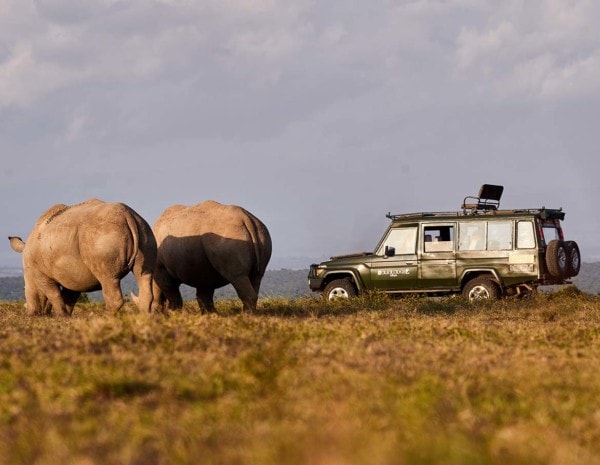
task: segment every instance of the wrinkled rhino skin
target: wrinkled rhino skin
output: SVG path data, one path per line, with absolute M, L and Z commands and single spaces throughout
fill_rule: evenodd
M 25 243 L 18 237 L 9 237 L 12 249 L 23 254 L 26 306 L 28 314 L 47 313 L 52 309 L 70 316 L 81 293 L 102 290 L 106 309 L 115 313 L 125 304 L 119 281 L 132 270 L 138 284 L 140 296 L 137 307 L 144 311 L 150 311 L 152 302 L 152 275 L 156 259 L 156 242 L 149 224 L 131 208 L 121 203 L 107 203 L 95 198 L 74 206 L 55 205 L 42 214 Z
M 155 297 L 160 296 L 158 307 L 162 308 L 166 302 L 169 309 L 178 309 L 184 306 L 179 288 L 182 283 L 195 288 L 197 300 L 201 311 L 214 311 L 214 290 L 228 284 L 232 284 L 243 304 L 244 310 L 254 311 L 256 308 L 260 284 L 271 256 L 272 246 L 270 235 L 265 225 L 256 217 L 241 207 L 233 205 L 224 205 L 211 200 L 192 206 L 175 205 L 166 209 L 156 222 L 153 229 L 158 245 L 158 252 L 154 278 L 153 292 Z

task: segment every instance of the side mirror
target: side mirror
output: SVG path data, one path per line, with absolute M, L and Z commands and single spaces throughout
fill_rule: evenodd
M 385 246 L 385 251 L 384 253 L 386 257 L 391 257 L 395 256 L 395 248 L 392 246 Z

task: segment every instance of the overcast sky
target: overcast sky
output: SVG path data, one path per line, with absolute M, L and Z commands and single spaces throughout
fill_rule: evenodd
M 127 203 L 152 225 L 165 208 L 176 203 L 195 204 L 207 199 L 242 205 L 263 220 L 271 232 L 274 248 L 271 268 L 303 267 L 332 254 L 372 250 L 388 223 L 385 213 L 456 210 L 466 195 L 475 195 L 482 183 L 504 184 L 503 208 L 563 207 L 566 212 L 565 233 L 580 244 L 584 262 L 600 259 L 600 223 L 598 215 L 600 164 L 600 3 L 596 0 L 372 0 L 368 1 L 262 0 L 0 0 L 0 235 L 26 238 L 39 215 L 54 203 L 74 204 L 93 197 Z M 20 266 L 20 257 L 5 242 L 0 249 L 0 266 Z

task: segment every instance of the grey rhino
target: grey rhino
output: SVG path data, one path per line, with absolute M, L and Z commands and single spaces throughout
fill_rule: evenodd
M 18 237 L 9 237 L 12 248 L 22 254 L 25 284 L 26 309 L 28 314 L 48 312 L 52 309 L 71 315 L 81 292 L 102 290 L 106 309 L 115 313 L 125 304 L 119 281 L 132 270 L 138 284 L 140 296 L 138 306 L 140 310 L 150 311 L 152 302 L 152 275 L 156 259 L 156 242 L 149 224 L 131 208 L 121 203 L 107 203 L 97 199 L 93 199 L 70 207 L 62 204 L 55 205 L 41 215 L 25 243 Z
M 158 309 L 167 303 L 169 309 L 178 309 L 184 306 L 179 288 L 182 283 L 196 288 L 196 295 L 201 311 L 214 311 L 214 290 L 228 284 L 232 284 L 243 304 L 244 310 L 254 311 L 256 308 L 260 284 L 271 256 L 272 246 L 270 235 L 265 225 L 256 217 L 241 207 L 233 205 L 225 205 L 211 200 L 192 206 L 175 205 L 166 209 L 158 219 L 153 228 L 158 246 L 158 252 L 154 278 L 153 292 L 155 297 L 159 296 Z

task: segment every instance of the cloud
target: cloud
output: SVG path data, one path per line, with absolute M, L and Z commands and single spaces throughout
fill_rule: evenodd
M 213 52 L 251 54 L 276 55 L 293 44 L 293 37 L 286 33 L 286 24 L 270 35 L 266 26 L 229 27 L 229 23 L 241 23 L 231 5 L 227 8 L 213 3 L 201 9 L 185 2 L 166 5 L 162 2 L 142 2 L 94 1 L 76 4 L 62 0 L 39 0 L 31 4 L 23 1 L 24 8 L 11 1 L 3 1 L 2 6 L 11 18 L 11 23 L 25 25 L 25 28 L 9 27 L 0 33 L 5 49 L 0 55 L 0 106 L 29 106 L 55 91 L 75 86 L 103 83 L 119 84 L 151 79 L 201 57 L 203 49 Z M 211 20 L 216 17 L 221 20 L 222 29 Z M 259 2 L 250 2 L 256 10 L 261 10 Z M 253 10 L 245 4 L 244 12 Z
M 76 114 L 68 123 L 64 137 L 67 142 L 72 142 L 78 140 L 81 136 L 85 129 L 87 122 L 87 117 L 82 114 Z
M 373 95 L 387 94 L 396 111 L 455 103 L 469 99 L 501 102 L 506 98 L 562 99 L 600 96 L 598 31 L 592 20 L 600 12 L 592 1 L 543 0 L 539 2 L 476 0 L 419 0 L 391 3 L 383 0 L 375 4 L 265 0 L 192 2 L 187 0 L 92 0 L 75 4 L 68 0 L 0 0 L 0 8 L 12 19 L 0 33 L 0 89 L 0 106 L 21 115 L 23 124 L 32 126 L 52 113 L 67 144 L 79 141 L 73 115 L 85 114 L 85 136 L 88 141 L 131 144 L 150 143 L 171 138 L 232 138 L 245 139 L 275 137 L 297 122 L 327 114 L 337 118 L 329 108 L 348 108 L 369 118 L 379 116 L 376 108 L 357 109 Z M 56 126 L 45 125 L 51 138 L 56 140 Z
M 486 15 L 485 24 L 463 27 L 456 39 L 455 64 L 455 74 L 459 79 L 479 83 L 476 87 L 480 93 L 488 93 L 498 98 L 529 98 L 547 100 L 570 98 L 600 97 L 600 34 L 594 22 L 600 12 L 600 5 L 590 0 L 547 0 L 526 3 L 512 0 L 505 2 L 496 2 L 494 7 L 490 7 Z

